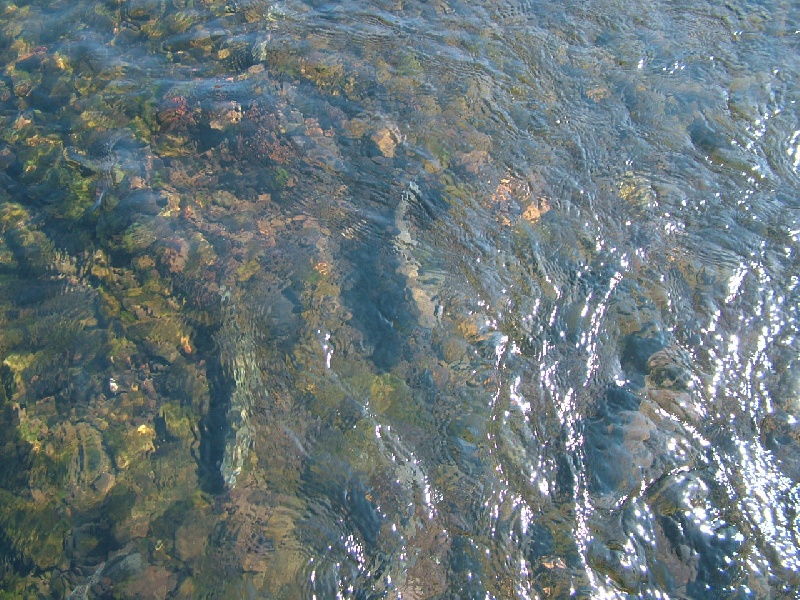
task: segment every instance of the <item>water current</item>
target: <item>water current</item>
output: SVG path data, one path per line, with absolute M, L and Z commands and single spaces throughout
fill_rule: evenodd
M 436 598 L 797 598 L 800 585 L 800 6 L 788 0 L 673 1 L 353 0 L 22 0 L 0 4 L 0 596 L 11 598 Z

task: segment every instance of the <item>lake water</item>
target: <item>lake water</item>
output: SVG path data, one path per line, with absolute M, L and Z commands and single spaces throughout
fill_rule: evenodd
M 675 2 L 394 0 L 325 2 L 313 0 L 38 0 L 0 3 L 0 520 L 0 597 L 359 599 L 568 598 L 797 598 L 800 585 L 800 6 L 790 1 Z

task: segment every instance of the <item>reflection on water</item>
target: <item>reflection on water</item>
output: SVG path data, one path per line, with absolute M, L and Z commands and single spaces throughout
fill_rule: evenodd
M 791 597 L 798 593 L 800 280 L 798 8 L 791 3 L 583 4 L 415 2 L 112 0 L 102 3 L 3 3 L 0 30 L 0 167 L 0 405 L 0 586 L 13 597 L 336 598 Z

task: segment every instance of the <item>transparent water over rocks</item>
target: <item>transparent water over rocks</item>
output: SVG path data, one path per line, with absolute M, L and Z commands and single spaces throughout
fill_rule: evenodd
M 792 2 L 579 2 L 316 1 L 110 0 L 0 3 L 0 363 L 0 590 L 13 598 L 792 598 L 798 594 L 800 207 L 800 9 Z

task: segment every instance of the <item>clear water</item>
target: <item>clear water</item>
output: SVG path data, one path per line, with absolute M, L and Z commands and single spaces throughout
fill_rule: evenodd
M 303 598 L 792 598 L 800 591 L 800 423 L 800 116 L 800 8 L 793 2 L 534 2 L 109 0 L 105 2 L 3 2 L 0 23 L 0 167 L 1 430 L 0 586 L 10 597 Z

